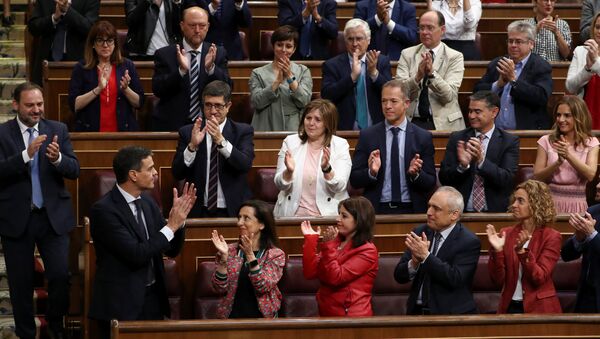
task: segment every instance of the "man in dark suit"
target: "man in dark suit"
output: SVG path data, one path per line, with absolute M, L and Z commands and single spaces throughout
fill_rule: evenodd
M 182 17 L 181 28 L 184 38 L 182 45 L 172 45 L 164 47 L 156 51 L 154 60 L 155 64 L 155 70 L 152 81 L 153 94 L 160 99 L 153 113 L 153 131 L 175 131 L 186 124 L 193 122 L 196 118 L 202 115 L 200 107 L 200 94 L 205 85 L 214 80 L 231 81 L 228 74 L 226 53 L 222 47 L 218 47 L 214 44 L 203 43 L 209 28 L 208 12 L 199 7 L 191 7 L 184 10 Z
M 210 14 L 209 19 L 210 26 L 205 40 L 218 46 L 223 46 L 226 50 L 226 54 L 229 60 L 243 60 L 249 56 L 245 55 L 239 33 L 240 28 L 246 28 L 250 27 L 252 18 L 250 8 L 246 0 L 188 0 L 187 6 L 190 2 L 196 4 L 204 9 Z
M 39 45 L 35 46 L 33 58 L 31 65 L 31 80 L 42 86 L 42 60 L 57 61 L 77 61 L 83 57 L 84 48 L 87 35 L 93 24 L 98 20 L 100 0 L 37 0 L 32 14 L 28 22 L 28 30 L 33 36 L 38 37 Z
M 514 21 L 508 27 L 508 56 L 499 57 L 491 61 L 484 76 L 475 86 L 474 91 L 490 90 L 498 94 L 501 98 L 500 112 L 495 122 L 497 127 L 506 130 L 532 130 L 549 129 L 551 125 L 551 120 L 547 110 L 547 104 L 552 92 L 552 67 L 547 61 L 532 52 L 534 45 L 536 30 L 534 25 L 525 21 Z
M 179 143 L 172 164 L 172 169 L 174 177 L 179 180 L 184 179 L 195 184 L 203 193 L 191 212 L 189 217 L 235 217 L 242 203 L 252 196 L 246 179 L 254 158 L 253 129 L 249 124 L 237 123 L 226 117 L 231 106 L 231 90 L 228 84 L 221 81 L 215 81 L 208 84 L 205 88 L 202 95 L 204 106 L 206 122 L 204 127 L 202 119 L 198 119 L 194 124 L 185 126 L 179 130 Z
M 362 0 L 357 2 L 354 14 L 354 18 L 360 18 L 368 22 L 373 36 L 369 49 L 379 50 L 382 54 L 386 55 L 392 60 L 398 60 L 403 49 L 417 44 L 417 32 L 416 9 L 414 5 L 407 1 L 401 0 Z
M 67 128 L 63 123 L 43 119 L 44 105 L 42 90 L 38 85 L 26 82 L 16 87 L 13 97 L 13 108 L 17 113 L 17 118 L 0 125 L 0 235 L 5 259 L 17 336 L 21 338 L 36 338 L 36 328 L 34 320 L 33 297 L 34 247 L 37 247 L 44 263 L 46 277 L 48 281 L 48 296 L 47 317 L 50 335 L 55 338 L 64 338 L 63 317 L 67 314 L 69 303 L 69 277 L 68 266 L 69 232 L 76 224 L 69 193 L 62 178 L 75 179 L 79 176 L 79 164 L 71 145 Z
M 469 212 L 507 212 L 510 196 L 513 190 L 515 173 L 518 169 L 519 157 L 519 138 L 495 126 L 494 121 L 499 111 L 500 99 L 495 93 L 488 91 L 480 91 L 470 96 L 469 111 L 468 115 L 471 127 L 451 134 L 448 141 L 444 158 L 441 164 L 439 179 L 442 184 L 452 186 L 459 190 L 467 202 L 465 210 Z
M 128 146 L 119 150 L 112 161 L 117 183 L 114 188 L 94 204 L 90 211 L 90 226 L 96 254 L 96 273 L 94 278 L 93 293 L 89 313 L 90 318 L 98 320 L 98 328 L 102 339 L 110 338 L 110 320 L 160 320 L 171 315 L 164 280 L 163 252 L 166 256 L 175 257 L 183 246 L 185 235 L 184 222 L 196 199 L 196 190 L 193 184 L 185 184 L 181 196 L 173 188 L 173 205 L 169 214 L 168 223 L 164 219 L 158 206 L 152 198 L 142 193 L 154 188 L 154 178 L 157 174 L 150 150 L 137 146 Z
M 405 114 L 410 103 L 404 91 L 404 84 L 399 80 L 392 80 L 383 85 L 382 96 L 382 104 L 385 120 L 361 131 L 354 155 L 350 178 L 351 185 L 356 188 L 364 188 L 364 196 L 369 199 L 379 214 L 420 213 L 425 212 L 427 205 L 427 200 L 436 183 L 432 134 L 428 131 L 420 128 L 408 121 Z
M 155 51 L 170 44 L 181 43 L 180 21 L 182 7 L 181 0 L 125 0 L 125 6 L 126 22 L 128 27 L 127 34 L 126 45 L 131 58 L 137 60 L 152 60 Z
M 334 0 L 278 0 L 278 22 L 280 26 L 286 25 L 290 25 L 296 28 L 299 34 L 299 44 L 291 59 L 302 59 L 323 60 L 330 57 L 329 48 L 330 42 L 337 39 L 338 31 L 338 26 L 336 15 L 337 2 Z
M 371 32 L 367 23 L 360 19 L 350 19 L 343 30 L 347 53 L 343 53 L 328 60 L 323 65 L 323 74 L 321 92 L 321 97 L 330 100 L 337 106 L 339 114 L 338 129 L 343 130 L 362 129 L 382 121 L 383 117 L 381 106 L 381 89 L 384 84 L 391 79 L 390 59 L 374 50 L 366 51 L 370 41 Z M 362 93 L 362 104 L 358 95 Z
M 472 281 L 476 270 L 481 246 L 478 237 L 459 222 L 463 210 L 464 204 L 461 193 L 449 186 L 442 186 L 433 195 L 429 201 L 429 206 L 427 212 L 427 224 L 419 226 L 407 235 L 405 243 L 407 248 L 396 268 L 394 274 L 395 280 L 401 284 L 412 281 L 411 289 L 407 304 L 407 314 L 415 315 L 438 314 L 467 314 L 476 312 L 476 305 L 471 292 Z
M 600 223 L 596 222 L 600 219 L 600 205 L 594 205 L 588 209 L 584 215 L 574 214 L 570 216 L 569 223 L 575 230 L 573 236 L 566 241 L 561 250 L 561 258 L 566 262 L 582 257 L 580 278 L 575 305 L 573 312 L 582 313 L 600 313 L 600 237 L 597 235 L 600 230 Z M 600 182 L 596 187 L 597 191 L 595 200 L 600 200 Z

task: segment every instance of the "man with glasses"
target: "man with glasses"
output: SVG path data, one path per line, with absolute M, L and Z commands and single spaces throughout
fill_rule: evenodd
M 498 94 L 501 98 L 501 107 L 495 122 L 498 128 L 506 130 L 538 130 L 549 129 L 551 125 L 550 116 L 547 111 L 547 104 L 552 92 L 552 68 L 550 64 L 537 54 L 532 53 L 536 31 L 535 26 L 524 20 L 511 22 L 508 27 L 508 55 L 499 57 L 491 61 L 484 76 L 475 86 L 474 91 L 490 90 Z
M 207 11 L 195 6 L 187 8 L 183 12 L 180 27 L 184 37 L 182 44 L 170 45 L 157 50 L 154 57 L 155 71 L 152 80 L 152 87 L 154 95 L 160 99 L 153 113 L 152 129 L 156 131 L 176 131 L 181 127 L 194 121 L 202 115 L 200 95 L 205 85 L 214 80 L 231 81 L 228 74 L 226 52 L 222 47 L 218 47 L 214 44 L 204 43 L 209 27 L 209 17 Z
M 38 39 L 39 45 L 34 47 L 31 75 L 31 80 L 42 87 L 42 60 L 57 61 L 76 61 L 82 59 L 86 38 L 93 24 L 98 20 L 100 0 L 82 0 L 78 1 L 64 0 L 37 0 L 27 25 L 29 32 Z
M 381 90 L 383 85 L 391 79 L 390 61 L 388 57 L 375 50 L 366 51 L 370 41 L 371 33 L 368 23 L 360 19 L 350 19 L 344 27 L 344 36 L 347 51 L 326 61 L 322 68 L 323 72 L 321 97 L 330 100 L 337 106 L 339 114 L 338 130 L 357 130 L 366 128 L 383 120 L 381 105 Z
M 201 117 L 192 124 L 185 126 L 179 130 L 179 140 L 177 150 L 172 163 L 172 169 L 174 177 L 179 180 L 184 179 L 188 182 L 194 183 L 201 193 L 197 202 L 190 213 L 190 217 L 235 217 L 242 203 L 252 196 L 247 181 L 247 175 L 251 168 L 254 157 L 253 129 L 249 124 L 235 122 L 227 118 L 228 113 L 231 106 L 231 90 L 229 85 L 222 81 L 213 81 L 204 88 L 202 95 L 205 118 L 205 123 Z
M 430 130 L 448 130 L 452 131 L 464 129 L 465 124 L 458 100 L 458 92 L 464 75 L 464 59 L 462 53 L 450 48 L 441 40 L 445 30 L 445 20 L 443 15 L 440 11 L 430 10 L 421 15 L 419 23 L 419 37 L 422 44 L 403 50 L 398 63 L 396 78 L 405 82 L 408 87 L 408 95 L 412 102 L 407 112 L 411 122 L 422 128 Z

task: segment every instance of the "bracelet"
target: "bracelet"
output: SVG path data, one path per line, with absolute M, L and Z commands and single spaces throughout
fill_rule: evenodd
M 287 78 L 286 81 L 290 86 L 296 79 L 296 77 L 294 76 L 290 78 Z
M 256 259 L 252 260 L 254 261 L 247 262 L 248 267 L 253 267 L 258 266 L 258 260 Z
M 329 165 L 324 169 L 322 169 L 322 172 L 325 174 L 327 174 L 331 172 L 332 171 L 332 167 L 331 164 L 327 164 Z
M 98 96 L 98 95 L 95 91 L 96 88 L 95 88 L 90 91 L 96 96 Z

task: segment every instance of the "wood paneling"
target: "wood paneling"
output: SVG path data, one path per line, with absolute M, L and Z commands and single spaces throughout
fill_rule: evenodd
M 169 337 L 181 339 L 210 338 L 215 339 L 225 338 L 266 339 L 302 339 L 307 338 L 320 339 L 407 338 L 596 338 L 600 333 L 600 315 L 538 315 L 522 314 L 517 315 L 435 316 L 393 316 L 362 318 L 319 318 L 228 320 L 165 321 L 161 322 L 113 322 L 113 339 L 154 339 Z

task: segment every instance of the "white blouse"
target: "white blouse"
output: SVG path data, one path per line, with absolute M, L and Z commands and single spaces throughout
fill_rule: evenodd
M 482 6 L 480 0 L 470 0 L 471 7 L 466 13 L 463 9 L 463 0 L 458 0 L 458 9 L 455 14 L 452 14 L 447 0 L 434 0 L 432 3 L 432 9 L 440 11 L 444 15 L 446 31 L 442 39 L 455 40 L 468 40 L 473 41 L 475 40 L 477 27 L 482 14 Z

